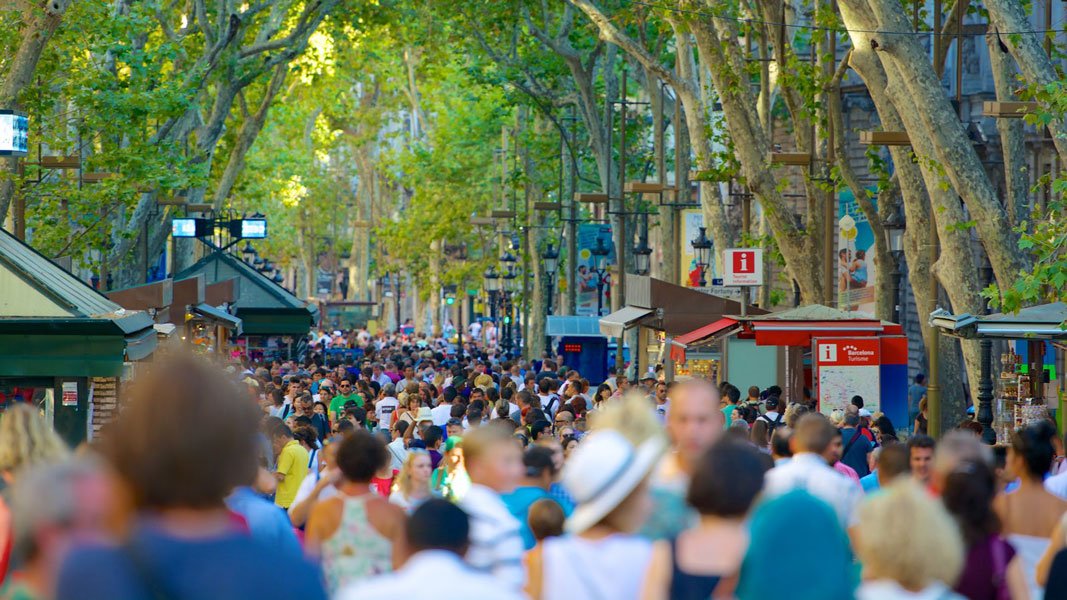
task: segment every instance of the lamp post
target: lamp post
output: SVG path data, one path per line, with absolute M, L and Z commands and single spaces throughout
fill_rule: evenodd
M 697 260 L 697 265 L 700 275 L 699 284 L 701 288 L 707 286 L 706 271 L 710 264 L 712 241 L 706 236 L 706 227 L 699 227 L 698 236 L 691 241 L 691 245 L 695 252 Z
M 893 262 L 893 269 L 891 273 L 892 281 L 892 300 L 893 304 L 892 315 L 893 322 L 899 324 L 901 318 L 900 301 L 900 285 L 902 276 L 901 265 L 903 258 L 903 241 L 905 230 L 905 223 L 898 210 L 893 212 L 883 224 L 887 242 Z
M 593 258 L 592 270 L 597 274 L 597 317 L 602 316 L 604 283 L 604 278 L 606 274 L 606 264 L 610 249 L 605 244 L 603 238 L 598 236 L 595 247 L 590 250 Z
M 513 312 L 514 304 L 513 300 L 518 290 L 519 274 L 513 264 L 505 272 L 502 277 L 503 283 L 503 291 L 502 306 L 504 310 L 504 349 L 509 358 L 516 345 L 514 323 L 514 316 Z
M 495 266 L 490 266 L 485 272 L 483 276 L 484 286 L 489 298 L 490 314 L 491 321 L 496 325 L 497 317 L 497 298 L 500 288 L 500 277 Z
M 250 242 L 246 242 L 246 246 L 241 250 L 241 255 L 242 253 L 244 259 L 247 264 L 254 264 L 254 261 L 257 256 L 256 250 L 252 247 Z
M 547 290 L 545 304 L 546 324 L 547 322 L 547 316 L 553 315 L 553 303 L 555 287 L 555 280 L 559 263 L 559 253 L 550 242 L 542 253 L 541 257 L 544 267 Z M 547 355 L 551 356 L 551 338 L 545 335 L 545 351 Z
M 978 403 L 976 418 L 983 428 L 982 433 L 983 442 L 990 445 L 995 445 L 997 441 L 997 436 L 992 424 L 994 420 L 992 406 L 993 398 L 992 361 L 992 340 L 985 336 L 979 340 L 980 354 L 980 378 L 977 397 Z M 987 285 L 993 282 L 994 276 L 991 264 L 987 260 L 982 269 L 983 284 Z M 989 306 L 986 302 L 985 313 L 989 314 Z

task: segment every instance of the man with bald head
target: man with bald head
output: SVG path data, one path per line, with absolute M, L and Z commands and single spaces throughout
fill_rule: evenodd
M 692 523 L 697 515 L 686 505 L 685 498 L 691 476 L 704 452 L 716 441 L 723 431 L 724 417 L 720 409 L 720 398 L 718 390 L 707 380 L 694 379 L 671 386 L 669 393 L 670 410 L 666 414 L 666 429 L 672 445 L 672 451 L 665 456 L 653 474 L 650 484 L 654 510 L 640 533 L 652 539 L 666 539 L 673 538 Z

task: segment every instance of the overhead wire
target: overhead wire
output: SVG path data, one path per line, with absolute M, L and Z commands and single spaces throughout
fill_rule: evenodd
M 986 32 L 973 32 L 895 31 L 841 28 L 824 26 L 770 21 L 760 19 L 718 14 L 703 10 L 686 9 L 664 6 L 660 4 L 638 0 L 631 0 L 632 4 L 649 8 L 687 15 L 692 15 L 721 20 L 750 24 L 846 34 L 850 32 L 875 35 L 916 36 L 944 36 L 951 37 L 962 36 L 969 37 L 986 35 Z M 997 32 L 1003 35 L 1021 35 L 1032 34 L 1045 35 L 1049 33 L 1063 33 L 1063 29 L 1036 29 L 1032 30 Z M 1056 24 L 1063 24 L 1063 20 Z

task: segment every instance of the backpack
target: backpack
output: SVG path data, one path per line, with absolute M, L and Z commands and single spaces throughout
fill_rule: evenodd
M 758 419 L 763 421 L 767 423 L 768 429 L 768 433 L 771 434 L 779 427 L 784 426 L 783 420 L 784 416 L 783 412 L 779 411 L 777 417 L 773 421 L 765 415 L 761 415 Z

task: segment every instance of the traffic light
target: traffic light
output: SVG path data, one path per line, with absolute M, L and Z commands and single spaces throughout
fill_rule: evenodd
M 449 306 L 454 305 L 455 301 L 455 297 L 450 295 L 445 297 L 445 304 Z

